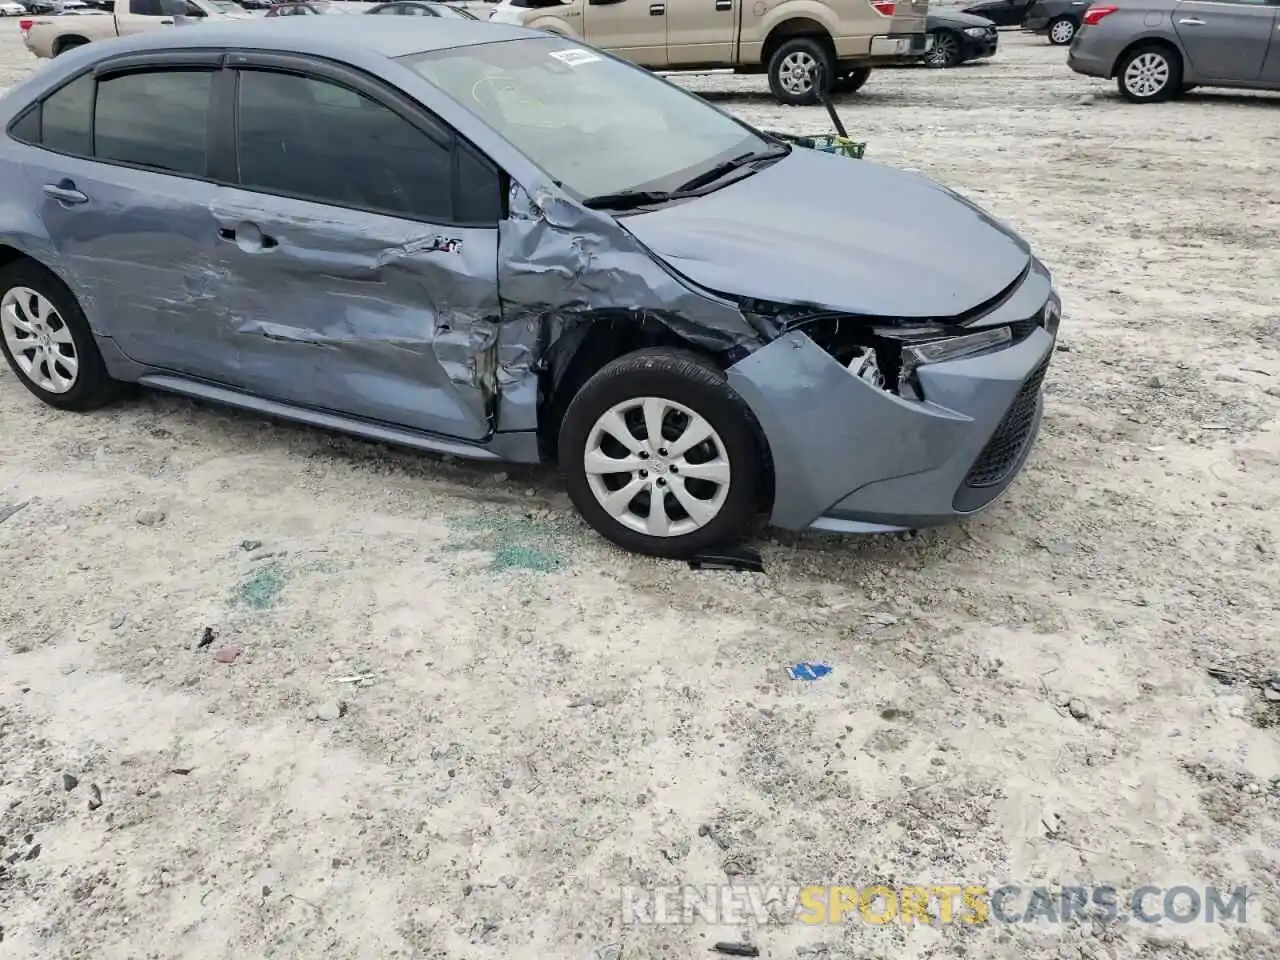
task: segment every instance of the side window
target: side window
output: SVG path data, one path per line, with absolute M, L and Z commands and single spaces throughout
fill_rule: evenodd
M 460 141 L 458 145 L 458 185 L 456 219 L 460 223 L 495 224 L 502 219 L 502 189 L 499 174 L 492 164 L 467 144 Z
M 40 141 L 44 147 L 58 152 L 87 157 L 93 155 L 92 132 L 92 120 L 94 93 L 94 77 L 90 72 L 52 94 L 43 103 L 42 109 Z
M 130 0 L 128 9 L 131 14 L 143 16 L 152 16 L 159 17 L 164 15 L 161 4 L 161 0 Z
M 138 165 L 164 171 L 200 177 L 207 175 L 207 136 L 209 103 L 213 74 L 206 70 L 172 70 L 125 74 L 99 83 L 94 128 L 95 156 L 100 159 Z
M 240 182 L 244 187 L 426 220 L 451 221 L 451 152 L 382 105 L 329 82 L 276 72 L 245 70 L 240 73 L 238 113 Z

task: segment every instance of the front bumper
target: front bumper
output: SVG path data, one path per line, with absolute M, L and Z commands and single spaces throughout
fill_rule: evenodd
M 907 400 L 856 377 L 801 331 L 790 332 L 728 369 L 729 383 L 754 412 L 772 452 L 775 493 L 771 524 L 788 530 L 811 528 L 849 533 L 915 529 L 949 523 L 987 507 L 1007 488 L 1020 471 L 1037 436 L 1041 414 L 1041 387 L 1056 341 L 1056 328 L 1038 327 L 1006 348 L 977 356 L 926 365 L 916 371 L 925 400 Z
M 998 49 L 998 36 L 995 30 L 991 30 L 985 37 L 974 37 L 967 34 L 962 34 L 961 49 L 961 57 L 965 61 L 988 58 L 995 55 Z

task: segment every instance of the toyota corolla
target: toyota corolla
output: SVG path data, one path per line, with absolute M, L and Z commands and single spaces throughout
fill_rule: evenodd
M 627 549 L 676 558 L 742 537 L 763 513 L 779 528 L 868 533 L 943 524 L 987 507 L 1015 478 L 1034 443 L 1061 307 L 1050 273 L 1014 231 L 950 190 L 919 176 L 786 143 L 644 71 L 591 48 L 539 32 L 454 18 L 412 31 L 399 19 L 314 17 L 295 23 L 232 23 L 132 37 L 68 52 L 0 101 L 0 345 L 16 377 L 40 400 L 65 410 L 90 411 L 130 382 L 379 440 L 486 461 L 557 462 L 573 502 L 594 529 Z

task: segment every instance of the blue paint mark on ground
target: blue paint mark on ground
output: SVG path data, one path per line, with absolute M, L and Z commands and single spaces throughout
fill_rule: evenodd
M 809 682 L 815 681 L 831 673 L 833 669 L 828 665 L 821 663 L 801 662 L 788 668 L 789 675 L 792 679 L 803 680 Z

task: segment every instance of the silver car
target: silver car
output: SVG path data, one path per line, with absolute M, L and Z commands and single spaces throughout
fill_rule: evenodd
M 379 440 L 488 461 L 558 462 L 569 496 L 595 530 L 630 550 L 677 558 L 740 539 L 762 512 L 781 528 L 863 532 L 942 524 L 987 507 L 1008 487 L 1026 460 L 1041 421 L 1041 389 L 1059 325 L 1060 301 L 1048 271 L 1014 231 L 947 189 L 913 174 L 785 143 L 624 60 L 542 32 L 452 17 L 419 31 L 395 17 L 363 16 L 217 24 L 93 44 L 60 57 L 0 101 L 0 346 L 21 383 L 48 405 L 82 412 L 106 402 L 128 381 Z
M 1146 103 L 1166 100 L 1198 85 L 1280 91 L 1280 4 L 1275 0 L 1109 0 L 1089 7 L 1069 52 L 1068 65 L 1083 75 L 1115 79 L 1120 93 L 1131 102 Z

